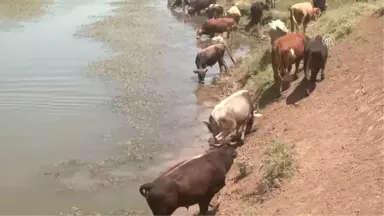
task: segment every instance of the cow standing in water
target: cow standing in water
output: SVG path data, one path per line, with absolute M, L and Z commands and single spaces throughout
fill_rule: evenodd
M 197 68 L 194 72 L 194 73 L 198 74 L 198 82 L 200 83 L 204 83 L 206 73 L 207 73 L 208 69 L 205 67 L 209 66 L 211 67 L 217 63 L 219 64 L 220 70 L 220 74 L 223 72 L 222 68 L 223 66 L 226 73 L 228 70 L 228 68 L 224 58 L 225 51 L 227 50 L 228 54 L 235 65 L 235 62 L 227 47 L 224 43 L 218 43 L 210 46 L 198 52 L 195 59 L 195 63 Z
M 196 30 L 196 39 L 198 39 L 204 34 L 209 35 L 212 39 L 215 35 L 215 33 L 222 33 L 227 32 L 227 38 L 229 38 L 232 31 L 237 29 L 237 26 L 235 20 L 231 18 L 219 18 L 217 19 L 211 19 L 207 20 L 203 23 L 201 27 Z
M 199 204 L 199 215 L 203 215 L 207 213 L 211 201 L 215 194 L 221 190 L 225 185 L 226 176 L 231 167 L 236 156 L 236 151 L 235 146 L 225 145 L 219 148 L 214 148 L 209 150 L 205 153 L 194 157 L 188 160 L 181 161 L 162 174 L 152 182 L 141 185 L 139 189 L 140 194 L 145 198 L 154 216 L 155 215 L 171 215 L 177 208 L 182 207 L 188 208 L 195 204 Z
M 261 117 L 261 114 L 257 114 L 254 109 L 251 96 L 247 90 L 241 90 L 234 93 L 221 101 L 215 106 L 210 115 L 208 122 L 206 121 L 203 122 L 212 134 L 215 146 L 220 146 L 216 143 L 219 143 L 226 138 L 229 134 L 235 130 L 237 135 L 239 135 L 239 130 L 242 129 L 241 140 L 244 140 L 245 136 L 245 133 L 249 133 L 252 129 L 254 117 Z

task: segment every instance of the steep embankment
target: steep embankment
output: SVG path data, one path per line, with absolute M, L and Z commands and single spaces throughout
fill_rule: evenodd
M 383 17 L 366 17 L 358 25 L 356 31 L 332 48 L 325 73 L 326 79 L 319 83 L 309 96 L 305 97 L 305 86 L 300 85 L 290 90 L 286 97 L 281 98 L 267 107 L 264 111 L 258 131 L 248 136 L 245 145 L 239 149 L 240 158 L 230 172 L 226 187 L 222 190 L 219 200 L 221 202 L 219 214 L 224 215 L 287 214 L 285 215 L 301 214 L 364 215 L 383 214 L 383 106 Z M 295 163 L 297 168 L 292 178 L 287 181 L 275 183 L 281 187 L 271 192 L 267 198 L 260 191 L 260 184 L 262 173 L 259 168 L 262 161 L 263 149 L 267 148 L 264 139 L 278 135 L 289 141 L 296 148 Z M 242 179 L 234 184 L 234 180 L 238 175 L 241 168 L 253 167 L 252 171 L 242 171 Z M 246 161 L 246 165 L 239 166 L 239 160 Z M 278 168 L 284 170 L 286 166 L 282 165 Z

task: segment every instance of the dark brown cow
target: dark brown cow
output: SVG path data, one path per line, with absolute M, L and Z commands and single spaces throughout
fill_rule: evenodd
M 197 34 L 196 39 L 198 39 L 204 34 L 210 35 L 211 38 L 215 37 L 215 33 L 222 33 L 227 32 L 227 37 L 228 39 L 232 30 L 236 30 L 236 23 L 234 19 L 232 18 L 219 18 L 217 19 L 210 19 L 205 21 L 200 28 L 197 29 Z
M 236 156 L 236 147 L 225 144 L 222 147 L 210 149 L 205 153 L 179 163 L 169 169 L 152 182 L 141 185 L 139 191 L 146 200 L 151 210 L 154 215 L 171 215 L 178 207 L 188 207 L 195 204 L 199 204 L 200 209 L 199 214 L 206 214 L 211 201 L 215 194 L 221 190 L 225 185 L 225 181 L 227 173 L 230 169 Z
M 289 33 L 279 38 L 273 43 L 272 50 L 272 63 L 274 74 L 274 78 L 275 82 L 279 88 L 279 93 L 281 86 L 281 80 L 288 81 L 288 76 L 292 68 L 292 65 L 294 62 L 296 67 L 295 74 L 296 79 L 300 62 L 303 58 L 304 52 L 304 48 L 309 38 L 301 32 L 297 32 L 295 33 Z
M 207 9 L 206 14 L 207 12 L 207 18 L 210 19 L 216 19 L 222 17 L 224 13 L 224 10 L 222 6 L 218 4 L 211 4 Z
M 310 40 L 306 45 L 304 51 L 304 69 L 305 79 L 309 79 L 308 78 L 309 69 L 311 72 L 311 76 L 309 80 L 312 82 L 316 81 L 317 74 L 321 71 L 321 80 L 325 79 L 324 78 L 324 71 L 328 56 L 328 47 L 323 43 L 323 39 L 322 36 L 318 35 L 315 38 Z
M 259 27 L 259 31 L 260 31 L 260 27 L 263 15 L 263 10 L 269 10 L 269 9 L 268 5 L 267 5 L 262 2 L 255 2 L 251 5 L 250 9 L 250 13 L 248 17 L 248 19 L 250 19 L 249 23 L 245 26 L 245 30 L 248 31 L 253 25 L 257 25 L 260 23 Z

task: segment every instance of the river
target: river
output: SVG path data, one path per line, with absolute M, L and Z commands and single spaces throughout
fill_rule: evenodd
M 113 209 L 128 209 L 150 211 L 138 191 L 139 186 L 179 159 L 195 155 L 207 148 L 208 131 L 201 122 L 210 110 L 198 104 L 194 91 L 198 87 L 196 75 L 192 72 L 197 48 L 195 33 L 196 24 L 186 22 L 182 15 L 170 12 L 165 0 L 124 1 L 124 5 L 106 0 L 55 0 L 46 14 L 38 18 L 12 23 L 6 20 L 0 29 L 0 131 L 0 169 L 2 173 L 0 180 L 0 214 L 56 214 L 76 206 L 87 212 L 108 212 Z M 249 51 L 248 46 L 239 44 L 234 51 L 236 57 Z M 208 71 L 207 82 L 218 74 L 217 65 Z

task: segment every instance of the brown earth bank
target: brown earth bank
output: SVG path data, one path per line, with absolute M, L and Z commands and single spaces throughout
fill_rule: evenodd
M 292 87 L 278 100 L 270 105 L 264 110 L 262 119 L 257 123 L 261 125 L 257 131 L 248 135 L 244 146 L 238 149 L 239 155 L 249 161 L 256 169 L 246 177 L 235 183 L 234 180 L 240 171 L 235 167 L 231 169 L 226 185 L 219 194 L 220 209 L 217 215 L 253 215 L 257 214 L 270 215 L 317 214 L 334 215 L 383 215 L 383 123 L 384 119 L 383 110 L 384 106 L 383 97 L 383 17 L 365 17 L 359 24 L 356 31 L 331 49 L 325 72 L 325 80 L 317 83 L 317 86 L 307 98 L 300 83 L 296 88 Z M 276 135 L 283 137 L 296 148 L 295 158 L 297 169 L 293 177 L 285 181 L 262 202 L 255 195 L 261 173 L 258 169 L 261 165 L 265 140 Z M 230 90 L 234 91 L 236 85 L 232 78 L 224 78 L 232 83 L 218 94 L 227 95 Z

